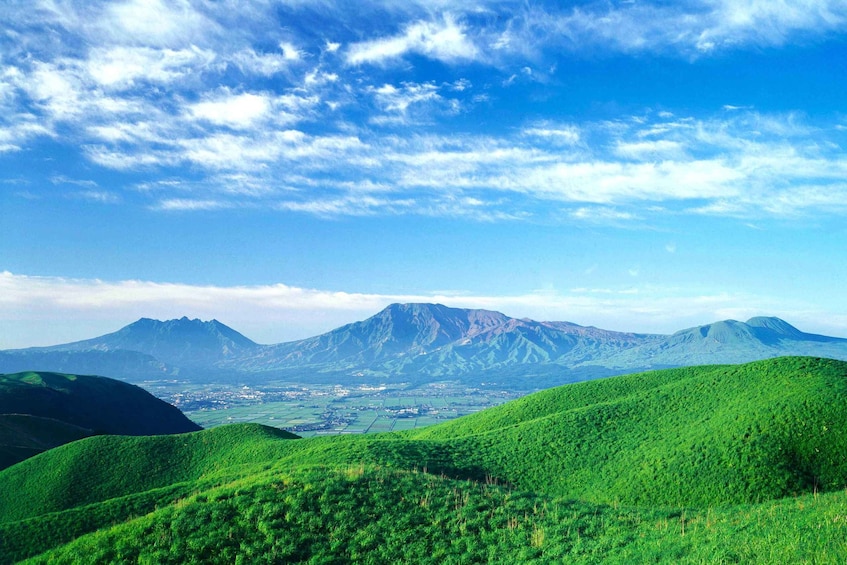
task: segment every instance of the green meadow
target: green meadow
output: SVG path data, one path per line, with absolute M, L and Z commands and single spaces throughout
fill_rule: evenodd
M 422 429 L 301 439 L 280 430 L 256 424 L 235 424 L 182 435 L 141 437 L 97 436 L 63 445 L 0 471 L 0 561 L 44 563 L 393 563 L 556 562 L 591 563 L 843 563 L 847 558 L 847 363 L 825 359 L 789 357 L 741 365 L 691 367 L 616 377 L 550 389 L 470 415 Z

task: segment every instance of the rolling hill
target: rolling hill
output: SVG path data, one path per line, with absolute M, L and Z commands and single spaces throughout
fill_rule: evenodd
M 152 437 L 93 437 L 58 447 L 0 472 L 0 559 L 40 555 L 36 563 L 83 558 L 87 561 L 225 562 L 244 561 L 330 562 L 351 560 L 437 562 L 497 561 L 650 562 L 843 562 L 847 475 L 843 457 L 847 443 L 847 362 L 807 357 L 788 357 L 738 365 L 718 365 L 656 371 L 579 383 L 548 390 L 441 425 L 399 433 L 289 440 L 290 434 L 256 425 L 232 425 L 184 435 Z
M 139 387 L 120 381 L 103 377 L 63 374 L 44 372 L 27 372 L 0 375 L 0 469 L 53 447 L 88 436 L 103 434 L 138 435 L 172 434 L 200 430 L 198 426 L 189 420 L 176 408 L 158 399 Z
M 544 322 L 512 318 L 493 311 L 451 308 L 432 304 L 394 304 L 369 318 L 308 339 L 273 345 L 259 345 L 219 322 L 182 319 L 163 322 L 144 318 L 112 334 L 71 344 L 0 352 L 0 370 L 15 371 L 36 369 L 65 372 L 103 374 L 133 381 L 176 377 L 206 383 L 218 380 L 242 382 L 284 378 L 301 381 L 321 381 L 344 384 L 384 380 L 425 381 L 442 378 L 461 379 L 473 387 L 489 381 L 520 390 L 533 390 L 549 386 L 634 371 L 710 363 L 737 363 L 788 355 L 805 355 L 847 359 L 847 339 L 805 333 L 777 318 L 758 317 L 744 322 L 728 320 L 664 335 L 616 332 L 564 322 Z

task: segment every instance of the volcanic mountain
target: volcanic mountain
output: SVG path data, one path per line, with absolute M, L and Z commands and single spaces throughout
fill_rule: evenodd
M 469 383 L 498 381 L 515 387 L 532 389 L 631 371 L 709 363 L 739 363 L 787 355 L 802 355 L 847 359 L 847 339 L 805 333 L 779 318 L 757 317 L 744 322 L 729 320 L 683 330 L 671 335 L 618 332 L 564 322 L 545 322 L 514 318 L 489 310 L 453 308 L 437 304 L 393 304 L 371 317 L 307 339 L 273 345 L 260 345 L 220 322 L 183 319 L 164 321 L 142 319 L 116 332 L 88 340 L 63 345 L 0 352 L 0 371 L 45 370 L 76 373 L 102 374 L 130 380 L 170 377 L 201 381 L 281 378 L 325 381 L 346 384 L 369 379 L 431 380 L 438 378 L 459 378 Z

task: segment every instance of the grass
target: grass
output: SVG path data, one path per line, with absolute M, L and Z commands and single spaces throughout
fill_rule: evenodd
M 835 563 L 847 560 L 847 468 L 842 459 L 847 447 L 847 363 L 816 358 L 785 358 L 735 366 L 711 366 L 644 373 L 559 387 L 433 427 L 381 434 L 320 437 L 287 441 L 285 432 L 257 425 L 232 425 L 190 434 L 156 437 L 93 437 L 54 449 L 0 472 L 0 562 L 35 556 L 35 562 L 309 562 L 522 562 L 717 563 L 750 562 Z
M 597 505 L 513 490 L 503 486 L 458 480 L 422 473 L 364 466 L 349 468 L 316 468 L 269 472 L 258 479 L 238 481 L 181 498 L 157 510 L 82 537 L 33 559 L 32 563 L 70 562 L 103 563 L 397 563 L 514 563 L 518 562 L 619 563 L 843 563 L 847 493 L 838 492 L 731 508 L 671 510 Z

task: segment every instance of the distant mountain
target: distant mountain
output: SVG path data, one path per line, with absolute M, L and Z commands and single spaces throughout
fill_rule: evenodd
M 34 348 L 0 351 L 0 372 L 12 373 L 28 371 L 33 369 L 63 373 L 107 375 L 130 381 L 136 381 L 176 376 L 180 373 L 180 369 L 163 362 L 150 355 L 135 351 L 121 350 L 66 350 L 59 346 L 47 348 Z
M 437 378 L 459 378 L 469 383 L 496 382 L 518 388 L 530 389 L 638 370 L 716 363 L 739 363 L 787 355 L 806 355 L 847 360 L 847 339 L 805 333 L 778 318 L 759 317 L 743 322 L 728 320 L 684 330 L 671 335 L 643 334 L 611 331 L 564 322 L 545 322 L 512 318 L 494 311 L 452 308 L 436 304 L 393 304 L 371 317 L 305 340 L 261 346 L 220 322 L 183 319 L 166 321 L 142 319 L 116 332 L 92 339 L 53 347 L 0 351 L 0 371 L 41 370 L 102 374 L 132 380 L 176 377 L 196 381 L 273 379 L 316 380 L 346 384 L 364 379 L 422 381 Z
M 614 332 L 563 322 L 538 322 L 526 319 L 514 319 L 497 312 L 454 308 L 430 304 L 394 304 L 372 317 L 309 339 L 266 347 L 250 358 L 239 359 L 232 365 L 255 371 L 304 369 L 324 373 L 358 372 L 382 376 L 401 375 L 451 376 L 516 366 L 549 364 L 571 366 L 625 349 L 659 340 L 662 336 Z
M 177 409 L 136 386 L 110 378 L 45 372 L 27 372 L 12 374 L 0 374 L 0 469 L 53 447 L 87 436 L 105 434 L 132 435 L 158 435 L 196 431 L 200 429 Z
M 216 376 L 216 366 L 226 360 L 250 355 L 262 347 L 241 334 L 216 320 L 206 322 L 184 318 L 164 321 L 143 318 L 115 332 L 92 339 L 55 346 L 0 351 L 0 371 L 11 372 L 38 370 L 84 374 L 97 374 L 135 381 L 168 377 L 188 377 L 209 374 Z
M 847 339 L 805 333 L 777 317 L 755 317 L 745 322 L 727 320 L 680 331 L 666 337 L 658 343 L 644 344 L 629 350 L 624 350 L 602 361 L 604 366 L 626 368 L 635 364 L 648 363 L 650 367 L 666 367 L 721 363 L 741 363 L 788 355 L 800 355 L 833 358 L 842 360 L 847 359 Z
M 170 365 L 185 367 L 196 366 L 207 367 L 228 359 L 238 358 L 261 347 L 241 334 L 216 320 L 205 322 L 198 319 L 184 318 L 164 321 L 143 318 L 113 333 L 92 339 L 59 346 L 39 348 L 43 351 L 133 351 L 148 355 Z

